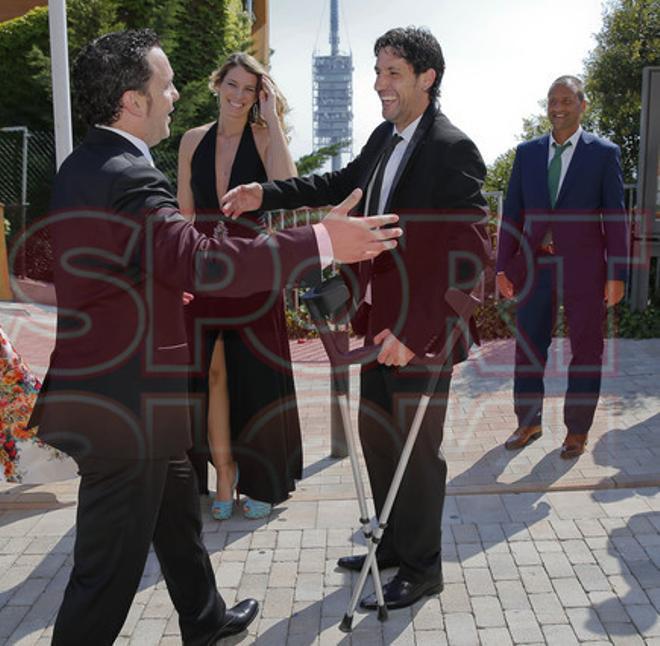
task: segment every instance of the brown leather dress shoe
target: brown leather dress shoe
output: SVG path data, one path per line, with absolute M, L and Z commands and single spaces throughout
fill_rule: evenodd
M 568 433 L 561 448 L 560 455 L 561 459 L 568 459 L 575 458 L 584 453 L 587 442 L 588 444 L 587 434 L 574 434 Z
M 528 426 L 518 427 L 514 433 L 505 441 L 505 448 L 508 450 L 513 450 L 522 448 L 542 436 L 542 428 L 539 424 L 533 426 Z

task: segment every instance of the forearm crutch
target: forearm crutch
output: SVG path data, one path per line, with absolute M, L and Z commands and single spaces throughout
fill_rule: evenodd
M 376 519 L 376 526 L 373 532 L 368 512 L 364 487 L 359 466 L 357 445 L 350 420 L 348 396 L 348 387 L 341 388 L 338 400 L 346 436 L 347 447 L 357 494 L 362 532 L 368 545 L 368 551 L 345 615 L 340 625 L 342 632 L 351 632 L 354 613 L 370 572 L 372 576 L 378 608 L 379 621 L 386 621 L 388 614 L 384 600 L 381 579 L 376 557 L 376 549 L 384 531 L 424 417 L 442 370 L 448 362 L 457 343 L 469 331 L 469 321 L 479 303 L 477 299 L 456 289 L 450 288 L 444 297 L 456 314 L 456 321 L 441 352 L 431 357 L 413 359 L 412 364 L 430 366 L 431 374 L 425 393 L 421 397 L 382 509 L 380 519 Z M 380 349 L 377 345 L 346 352 L 340 351 L 335 337 L 328 326 L 328 320 L 344 309 L 349 298 L 349 292 L 340 277 L 335 277 L 302 297 L 318 330 L 332 368 L 354 364 L 362 364 L 374 361 Z

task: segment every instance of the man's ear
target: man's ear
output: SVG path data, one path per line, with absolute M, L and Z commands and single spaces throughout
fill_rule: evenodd
M 419 76 L 420 80 L 425 91 L 429 90 L 435 81 L 437 75 L 435 70 L 432 67 L 423 72 Z
M 126 90 L 121 98 L 120 104 L 123 110 L 132 116 L 137 117 L 142 117 L 146 115 L 147 109 L 147 97 L 142 93 L 136 90 Z

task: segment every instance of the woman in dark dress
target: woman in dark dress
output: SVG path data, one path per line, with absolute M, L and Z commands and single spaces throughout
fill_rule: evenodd
M 231 516 L 235 489 L 244 494 L 243 514 L 250 519 L 268 516 L 272 506 L 286 499 L 302 472 L 301 437 L 286 328 L 282 292 L 257 294 L 243 299 L 195 297 L 186 307 L 192 363 L 191 394 L 197 403 L 197 416 L 193 428 L 206 429 L 211 458 L 217 473 L 216 494 L 211 509 L 214 518 L 221 520 Z M 229 189 L 240 184 L 287 178 L 297 174 L 288 149 L 282 121 L 286 105 L 281 94 L 262 66 L 251 56 L 241 53 L 231 55 L 222 67 L 211 74 L 209 86 L 219 99 L 219 116 L 216 122 L 192 129 L 184 134 L 179 151 L 178 198 L 182 212 L 194 218 L 196 228 L 207 235 L 253 237 L 264 231 L 263 213 L 246 213 L 236 220 L 224 218 L 220 213 L 219 199 Z M 204 438 L 194 437 L 198 471 L 202 483 L 206 483 L 206 459 Z

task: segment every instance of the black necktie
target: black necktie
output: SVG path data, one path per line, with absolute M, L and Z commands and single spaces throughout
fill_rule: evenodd
M 394 134 L 388 142 L 386 146 L 382 151 L 380 161 L 372 184 L 368 207 L 367 211 L 367 215 L 372 215 L 379 214 L 379 205 L 384 174 L 388 162 L 396 146 L 403 139 L 399 134 Z

